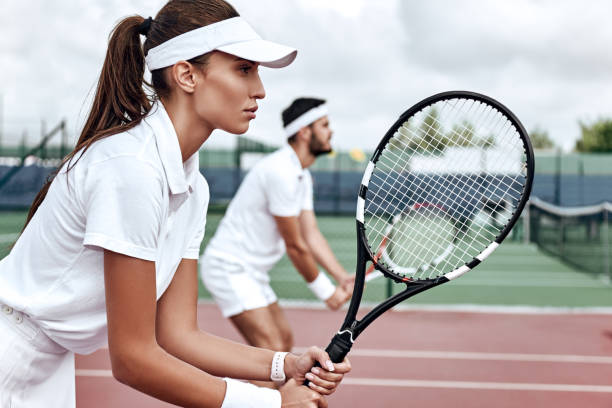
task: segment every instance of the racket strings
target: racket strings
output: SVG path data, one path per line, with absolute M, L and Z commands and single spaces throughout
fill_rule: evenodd
M 493 237 L 493 235 L 490 236 L 485 238 L 483 241 L 490 241 Z M 436 236 L 435 239 L 440 239 L 439 235 L 440 235 L 436 230 L 434 235 Z M 405 233 L 408 233 L 415 234 L 419 232 L 417 231 L 412 231 L 408 232 Z M 458 228 L 459 229 L 465 229 L 465 227 L 461 225 L 459 225 Z M 421 256 L 427 256 L 427 254 L 421 254 Z M 465 223 L 459 223 L 457 224 L 462 224 L 465 225 Z
M 413 211 L 407 213 L 398 220 L 394 220 L 393 224 L 386 232 L 386 237 L 389 242 L 383 252 L 386 260 L 397 259 L 402 259 L 402 265 L 410 264 L 412 269 L 416 269 L 429 264 L 436 254 L 435 247 L 445 242 L 445 248 L 452 243 L 455 236 L 453 226 L 444 214 L 436 213 L 430 210 L 424 211 Z M 394 246 L 399 242 L 403 243 L 398 250 L 411 243 L 418 247 L 419 251 L 408 253 L 404 251 L 398 253 L 405 255 L 401 258 L 394 255 L 390 258 L 389 254 L 394 254 Z M 417 264 L 411 264 L 408 260 L 419 260 Z M 398 263 L 392 262 L 398 269 Z M 430 245 L 421 245 L 426 242 Z M 428 226 L 425 230 L 424 226 Z
M 437 104 L 426 112 L 421 112 L 401 126 L 380 156 L 369 183 L 365 209 L 367 239 L 375 253 L 382 242 L 387 240 L 388 258 L 406 270 L 415 270 L 448 251 L 448 237 L 458 241 L 453 252 L 425 277 L 439 276 L 447 272 L 449 265 L 455 267 L 470 260 L 487 246 L 499 232 L 501 226 L 505 225 L 514 211 L 506 207 L 514 207 L 522 193 L 525 165 L 521 161 L 525 151 L 515 127 L 503 114 L 486 104 L 472 100 L 446 100 Z M 390 218 L 406 210 L 407 203 L 419 204 L 428 202 L 440 204 L 454 220 L 441 228 L 428 227 L 427 223 L 411 223 L 389 229 Z M 449 163 L 439 159 L 452 148 L 452 163 L 456 167 L 449 172 Z M 480 152 L 479 167 L 465 168 L 465 164 L 474 161 L 474 150 Z M 475 225 L 473 221 L 484 208 L 487 213 L 483 216 L 490 221 Z M 423 211 L 432 213 L 430 208 Z M 413 126 L 414 121 L 420 126 Z
M 440 192 L 444 196 L 446 192 L 450 191 L 452 183 L 445 179 L 445 184 Z M 377 174 L 373 175 L 381 181 L 381 187 L 391 187 L 391 189 L 395 188 L 395 185 L 388 186 L 384 186 L 386 180 L 380 179 Z M 434 179 L 430 179 L 426 183 L 425 187 L 438 187 L 438 185 L 432 185 L 431 183 L 436 181 Z M 474 184 L 480 187 L 485 187 L 486 181 L 479 183 L 477 182 Z M 401 181 L 401 184 L 405 184 L 408 178 L 404 178 L 404 180 L 395 180 L 397 181 Z M 455 200 L 450 203 L 455 206 L 460 203 Z M 410 181 L 408 184 L 408 191 L 410 188 L 414 183 Z M 509 183 L 508 189 L 512 190 L 512 183 Z M 519 189 L 514 189 L 515 193 L 519 193 Z M 457 197 L 462 200 L 465 198 L 458 195 Z M 482 192 L 483 189 L 479 189 L 481 190 L 481 195 L 485 196 Z M 399 198 L 395 194 L 394 198 Z M 399 208 L 394 208 L 395 211 Z
M 399 265 L 395 264 L 394 259 L 402 259 L 402 265 L 410 264 L 414 266 L 409 270 L 414 272 L 423 271 L 427 269 L 440 254 L 436 254 L 434 251 L 426 250 L 424 245 L 418 246 L 420 250 L 408 256 L 401 246 L 395 250 L 394 243 L 398 241 L 397 237 L 399 234 L 399 241 L 405 245 L 408 239 L 417 245 L 425 240 L 433 240 L 432 236 L 423 235 L 422 231 L 426 230 L 434 233 L 436 245 L 444 244 L 444 248 L 448 248 L 452 243 L 454 238 L 453 227 L 451 221 L 442 210 L 436 211 L 429 210 L 423 211 L 417 210 L 409 213 L 398 220 L 390 232 L 391 239 L 388 248 L 389 255 L 385 252 L 385 259 L 397 269 L 404 272 L 404 268 Z M 400 255 L 405 255 L 398 258 L 396 252 Z

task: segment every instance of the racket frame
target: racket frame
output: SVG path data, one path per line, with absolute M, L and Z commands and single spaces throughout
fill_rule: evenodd
M 361 332 L 383 313 L 404 300 L 419 293 L 459 277 L 476 266 L 490 255 L 506 237 L 518 219 L 529 198 L 534 175 L 534 158 L 532 146 L 525 128 L 514 114 L 505 106 L 491 97 L 470 91 L 448 91 L 431 96 L 419 102 L 404 112 L 391 127 L 379 143 L 368 164 L 363 176 L 358 196 L 356 215 L 356 223 L 358 247 L 357 252 L 356 276 L 353 295 L 343 324 L 326 349 L 333 362 L 341 362 Z M 364 223 L 365 203 L 369 181 L 381 154 L 398 129 L 411 117 L 425 108 L 438 102 L 457 98 L 470 99 L 487 104 L 501 113 L 509 120 L 517 131 L 523 143 L 526 162 L 526 177 L 521 197 L 513 214 L 501 231 L 489 245 L 469 262 L 444 275 L 430 279 L 414 280 L 396 275 L 380 264 L 368 245 Z M 366 263 L 371 261 L 376 269 L 392 280 L 406 285 L 406 289 L 390 297 L 372 309 L 360 320 L 356 319 L 365 284 Z

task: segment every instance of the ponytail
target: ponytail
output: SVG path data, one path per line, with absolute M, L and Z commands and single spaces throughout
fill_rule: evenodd
M 26 220 L 25 228 L 44 199 L 52 181 L 62 167 L 68 162 L 67 172 L 74 166 L 85 151 L 94 143 L 102 138 L 130 130 L 136 126 L 151 111 L 151 100 L 145 92 L 145 86 L 150 86 L 144 81 L 145 59 L 144 54 L 150 49 L 188 31 L 239 15 L 231 5 L 223 0 L 170 0 L 159 12 L 154 19 L 135 16 L 125 18 L 116 25 L 111 34 L 107 52 L 91 109 L 74 150 L 65 157 L 59 167 L 51 174 L 33 202 Z M 163 98 L 169 95 L 172 88 L 168 82 L 163 69 L 155 69 L 151 74 L 152 86 L 157 98 Z M 209 54 L 194 57 L 189 62 L 205 65 Z M 140 34 L 146 35 L 146 42 L 141 46 Z M 74 162 L 72 161 L 79 152 L 81 153 Z
M 145 59 L 140 40 L 140 32 L 146 20 L 139 16 L 132 16 L 124 19 L 117 24 L 111 33 L 108 48 L 91 109 L 82 131 L 75 147 L 62 161 L 59 167 L 51 173 L 44 185 L 35 198 L 30 208 L 24 227 L 25 228 L 44 199 L 53 180 L 61 168 L 68 162 L 68 171 L 78 162 L 82 154 L 73 163 L 72 160 L 79 151 L 83 153 L 95 142 L 103 138 L 132 129 L 148 114 L 151 108 L 151 102 L 143 87 L 144 79 Z

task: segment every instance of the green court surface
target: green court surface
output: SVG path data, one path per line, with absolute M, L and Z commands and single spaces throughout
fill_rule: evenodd
M 481 305 L 559 307 L 612 307 L 612 286 L 599 277 L 584 273 L 540 252 L 534 245 L 508 240 L 477 268 L 456 280 L 418 295 L 404 302 L 409 305 Z M 340 261 L 351 274 L 355 270 L 355 222 L 352 216 L 319 216 L 318 220 L 319 226 Z M 281 299 L 306 300 L 316 300 L 285 256 L 270 273 L 273 287 Z M 25 221 L 25 212 L 0 212 L 0 258 L 5 256 Z M 380 278 L 368 284 L 364 297 L 365 301 L 378 302 L 384 298 L 387 287 L 386 279 Z M 211 212 L 208 217 L 206 234 L 202 249 L 211 237 L 221 218 L 221 213 Z M 200 296 L 205 299 L 211 298 L 200 282 Z M 401 285 L 395 285 L 395 291 L 401 290 Z

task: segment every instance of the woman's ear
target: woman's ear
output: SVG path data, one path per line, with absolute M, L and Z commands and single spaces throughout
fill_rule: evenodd
M 179 61 L 172 66 L 170 74 L 172 81 L 176 83 L 179 88 L 188 93 L 193 93 L 195 90 L 195 83 L 196 67 L 192 64 L 186 61 Z

